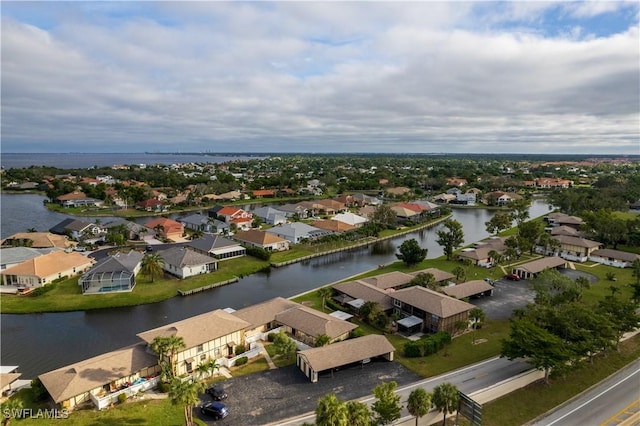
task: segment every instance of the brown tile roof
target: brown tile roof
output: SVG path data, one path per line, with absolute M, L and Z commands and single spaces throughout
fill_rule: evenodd
M 606 258 L 617 260 L 621 260 L 627 262 L 633 262 L 636 260 L 640 259 L 640 255 L 633 253 L 616 250 L 610 249 L 599 249 L 592 252 L 591 255 Z
M 536 274 L 550 268 L 556 268 L 561 266 L 565 266 L 567 262 L 566 260 L 556 256 L 552 256 L 539 259 L 523 264 L 514 267 L 513 270 L 520 270 L 525 271 L 532 274 Z
M 90 267 L 95 261 L 77 252 L 67 253 L 63 251 L 56 251 L 27 260 L 10 268 L 6 269 L 1 272 L 4 275 L 10 275 L 35 276 L 41 278 L 48 277 L 57 273 L 63 271 L 76 267 L 79 273 L 86 268 Z
M 56 200 L 61 201 L 67 201 L 71 200 L 84 199 L 88 196 L 84 193 L 79 191 L 76 191 L 56 197 Z
M 249 306 L 238 310 L 231 315 L 233 315 L 249 323 L 254 327 L 255 327 L 265 324 L 275 320 L 277 314 L 292 308 L 298 307 L 303 305 L 281 297 L 276 297 L 276 298 L 254 305 Z
M 378 275 L 370 277 L 364 278 L 360 280 L 373 285 L 381 289 L 393 288 L 401 286 L 409 283 L 415 276 L 398 271 L 395 271 L 387 273 Z
M 0 241 L 0 245 L 5 245 L 5 241 L 9 245 L 12 240 L 32 240 L 31 248 L 48 248 L 52 247 L 65 248 L 71 247 L 75 244 L 68 240 L 66 236 L 58 235 L 47 232 L 25 232 L 23 233 L 16 233 Z
M 184 229 L 184 225 L 181 223 L 171 219 L 160 217 L 149 221 L 144 224 L 147 228 L 153 229 L 157 226 L 162 226 L 164 230 L 164 234 L 169 234 L 177 232 L 182 232 Z
M 493 247 L 489 246 L 485 246 L 483 245 L 473 250 L 467 251 L 462 251 L 458 253 L 458 257 L 467 258 L 478 261 L 479 260 L 484 260 L 490 257 L 488 253 L 495 250 L 496 251 Z
M 440 270 L 436 268 L 429 268 L 411 273 L 409 274 L 415 277 L 422 273 L 428 273 L 432 274 L 435 278 L 436 282 L 440 282 L 450 280 L 455 278 L 455 275 L 445 271 Z
M 337 210 L 341 210 L 346 208 L 345 204 L 341 202 L 335 200 L 329 199 L 322 199 L 317 201 L 318 204 L 322 205 L 331 209 Z
M 382 355 L 394 352 L 395 349 L 385 336 L 372 334 L 331 344 L 326 346 L 299 351 L 298 355 L 306 359 L 307 363 L 317 372 L 322 371 Z
M 492 290 L 494 288 L 490 284 L 482 280 L 472 280 L 453 286 L 445 287 L 441 290 L 447 295 L 453 297 L 457 299 L 461 299 L 475 295 L 484 292 Z
M 336 284 L 332 287 L 340 292 L 357 299 L 361 299 L 365 301 L 370 301 L 379 303 L 382 307 L 384 311 L 393 308 L 391 296 L 386 291 L 368 283 L 358 280 Z
M 441 318 L 446 318 L 472 309 L 475 306 L 462 301 L 419 286 L 415 286 L 404 289 L 398 290 L 391 294 L 393 298 L 429 313 L 437 315 Z
M 259 230 L 249 230 L 247 231 L 237 232 L 234 236 L 235 239 L 252 243 L 263 245 L 265 245 L 283 242 L 288 240 L 281 238 L 274 234 L 269 233 Z
M 561 244 L 566 245 L 571 245 L 581 247 L 589 248 L 598 247 L 602 245 L 600 242 L 590 240 L 578 237 L 569 236 L 563 235 L 558 235 L 553 237 L 554 239 L 558 240 Z
M 332 220 L 319 220 L 311 223 L 310 225 L 315 227 L 321 229 L 327 230 L 340 233 L 348 231 L 357 228 L 354 226 L 340 221 Z
M 23 373 L 0 373 L 0 389 L 1 389 L 9 385 L 18 379 L 22 374 Z
M 343 320 L 338 319 L 322 312 L 303 306 L 298 306 L 280 313 L 276 315 L 276 321 L 293 328 L 299 330 L 309 336 L 316 336 L 325 334 L 332 339 L 336 338 L 358 327 L 357 325 Z
M 109 383 L 113 381 L 133 374 L 145 368 L 152 367 L 158 363 L 158 357 L 146 351 L 146 344 L 140 343 L 135 345 L 123 348 L 110 352 L 39 375 L 40 379 L 55 402 L 58 403 Z
M 219 309 L 202 314 L 137 334 L 144 342 L 151 343 L 156 336 L 164 336 L 162 337 L 175 336 L 182 337 L 187 349 L 233 333 L 242 330 L 252 325 L 234 315 Z

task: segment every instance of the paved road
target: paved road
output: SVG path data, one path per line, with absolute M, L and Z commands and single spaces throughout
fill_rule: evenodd
M 482 362 L 441 376 L 424 380 L 407 385 L 398 388 L 398 393 L 401 397 L 401 403 L 405 405 L 411 391 L 419 387 L 421 387 L 430 392 L 439 384 L 445 382 L 450 382 L 457 386 L 459 390 L 467 394 L 480 390 L 531 369 L 531 366 L 522 360 L 509 361 L 503 358 L 493 358 Z M 312 424 L 315 420 L 315 414 L 309 412 L 298 417 L 274 422 L 273 424 L 282 425 L 301 425 L 306 422 Z M 361 400 L 362 401 L 370 404 L 374 401 L 374 397 L 370 395 Z M 403 417 L 409 414 L 405 408 L 402 413 Z
M 599 425 L 613 426 L 619 424 L 633 412 L 640 412 L 640 360 L 636 360 L 628 366 L 609 377 L 596 386 L 584 392 L 566 404 L 561 406 L 549 414 L 531 424 L 531 426 L 568 426 Z

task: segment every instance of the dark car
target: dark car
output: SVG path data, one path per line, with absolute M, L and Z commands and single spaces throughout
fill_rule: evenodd
M 229 411 L 226 406 L 226 405 L 220 402 L 216 401 L 212 401 L 204 404 L 200 407 L 201 413 L 212 417 L 217 420 L 225 418 L 229 415 Z
M 219 401 L 226 399 L 228 395 L 227 394 L 223 386 L 219 384 L 216 384 L 206 389 L 206 393 L 211 396 L 214 400 Z
M 519 281 L 520 279 L 520 277 L 516 274 L 506 274 L 505 277 L 506 279 L 515 281 Z

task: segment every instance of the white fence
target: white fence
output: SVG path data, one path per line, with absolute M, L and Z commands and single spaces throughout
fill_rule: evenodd
M 114 392 L 102 397 L 100 397 L 90 394 L 91 399 L 98 409 L 101 410 L 109 406 L 118 402 L 118 395 L 125 394 L 129 398 L 135 395 L 139 392 L 155 388 L 160 380 L 160 375 L 151 379 L 143 381 L 139 383 L 118 391 Z

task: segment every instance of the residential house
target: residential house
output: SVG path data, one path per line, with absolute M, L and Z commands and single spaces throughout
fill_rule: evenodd
M 155 199 L 149 199 L 147 200 L 141 201 L 135 204 L 135 209 L 143 210 L 149 212 L 165 212 L 167 209 L 167 202 Z
M 105 294 L 117 292 L 128 292 L 132 291 L 136 283 L 136 275 L 140 272 L 142 259 L 145 255 L 135 250 L 132 250 L 127 253 L 118 252 L 100 260 L 90 269 L 79 278 L 78 283 L 82 290 L 83 294 Z
M 215 258 L 197 251 L 189 247 L 181 246 L 159 251 L 158 254 L 163 258 L 163 269 L 167 272 L 182 279 L 215 271 L 218 269 L 218 262 Z
M 247 345 L 258 341 L 264 341 L 268 339 L 268 333 L 277 331 L 282 325 L 276 321 L 276 315 L 290 309 L 302 306 L 298 303 L 292 301 L 281 297 L 277 297 L 266 301 L 240 309 L 231 313 L 251 325 L 244 330 L 244 340 Z
M 275 209 L 280 211 L 284 213 L 287 218 L 292 218 L 297 216 L 300 219 L 304 219 L 308 217 L 309 213 L 306 207 L 298 203 L 296 204 L 286 204 L 274 207 Z
M 552 188 L 569 188 L 573 186 L 573 181 L 559 178 L 536 178 L 535 183 L 537 188 L 545 188 L 543 189 Z
M 443 285 L 455 278 L 455 275 L 445 271 L 435 268 L 428 268 L 423 270 L 412 272 L 409 274 L 415 277 L 419 275 L 419 274 L 428 273 L 434 276 L 436 283 Z
M 549 269 L 558 269 L 567 267 L 567 261 L 561 257 L 555 256 L 546 257 L 512 267 L 512 273 L 523 279 L 535 278 L 539 273 Z
M 325 211 L 329 214 L 328 212 L 334 212 L 331 214 L 337 214 L 335 213 L 346 211 L 347 208 L 345 204 L 334 199 L 322 199 L 317 201 L 317 203 L 325 207 Z
M 358 364 L 363 365 L 376 358 L 383 358 L 389 361 L 393 361 L 395 349 L 385 336 L 372 334 L 339 342 L 329 345 L 303 350 L 296 353 L 297 359 L 296 364 L 305 375 L 314 383 L 318 381 L 320 373 L 342 367 Z
M 595 250 L 599 249 L 602 244 L 598 242 L 579 237 L 575 237 L 562 235 L 551 237 L 559 242 L 560 246 L 557 254 L 561 257 L 568 260 L 573 261 L 583 262 L 587 261 L 589 257 Z M 553 253 L 546 253 L 548 250 L 537 246 L 537 251 L 546 254 L 555 254 Z
M 316 338 L 321 335 L 325 335 L 329 337 L 331 343 L 347 339 L 351 331 L 358 327 L 357 325 L 343 320 L 338 319 L 332 316 L 305 306 L 298 306 L 276 314 L 275 320 L 284 327 L 284 331 L 289 334 L 295 339 L 309 345 L 314 346 Z
M 184 233 L 184 225 L 181 223 L 172 219 L 161 217 L 156 218 L 152 219 L 144 224 L 147 228 L 154 230 L 159 237 L 169 240 L 174 241 L 178 241 L 182 240 Z
M 356 229 L 356 227 L 345 223 L 340 221 L 328 220 L 318 220 L 311 223 L 311 226 L 337 234 Z
M 382 204 L 382 200 L 381 200 L 376 197 L 360 193 L 359 193 L 352 194 L 352 196 L 355 204 L 360 206 L 369 205 L 374 206 L 378 206 Z
M 391 210 L 395 212 L 398 220 L 403 223 L 414 221 L 417 221 L 421 216 L 422 209 L 415 208 L 418 205 L 410 205 L 410 203 L 399 203 L 390 206 Z
M 44 255 L 27 260 L 10 268 L 0 271 L 0 275 L 2 275 L 3 285 L 12 285 L 22 287 L 41 287 L 50 283 L 57 279 L 65 277 L 73 277 L 89 269 L 95 261 L 77 252 L 68 253 L 61 251 L 55 251 Z
M 557 213 L 552 213 L 546 216 L 545 218 L 549 224 L 555 227 L 564 226 L 579 230 L 582 225 L 584 224 L 584 220 L 582 218 L 565 214 L 564 213 L 556 212 Z
M 376 211 L 377 207 L 371 206 L 373 205 L 367 205 L 358 209 L 358 215 L 370 219 L 372 214 Z
M 0 366 L 0 396 L 7 396 L 12 393 L 16 391 L 19 386 L 19 379 L 22 374 L 18 372 L 18 366 Z
M 123 219 L 115 219 L 115 220 L 104 224 L 103 227 L 106 231 L 108 233 L 110 229 L 121 226 L 124 228 L 127 240 L 137 240 L 142 239 L 146 235 L 153 234 L 153 230 L 129 220 Z
M 283 251 L 289 249 L 289 241 L 270 233 L 259 230 L 250 230 L 236 233 L 234 239 L 240 242 L 254 247 L 258 247 L 270 251 Z
M 156 337 L 164 337 L 175 336 L 183 339 L 185 348 L 176 353 L 171 361 L 175 368 L 176 376 L 192 373 L 198 365 L 210 359 L 221 359 L 234 356 L 236 346 L 244 343 L 244 330 L 251 327 L 251 324 L 234 315 L 223 310 L 218 309 L 137 334 L 143 340 L 150 345 Z
M 580 237 L 581 235 L 580 231 L 579 231 L 572 227 L 564 225 L 560 226 L 553 226 L 550 230 L 550 234 L 553 236 L 563 235 L 568 236 Z
M 461 187 L 465 185 L 468 183 L 467 179 L 461 178 L 453 177 L 447 179 L 447 185 L 457 187 Z
M 234 201 L 247 198 L 240 191 L 234 190 L 225 193 L 219 194 L 207 194 L 203 196 L 203 199 L 215 200 L 226 201 Z
M 60 205 L 64 207 L 85 207 L 87 206 L 100 207 L 104 205 L 104 201 L 89 197 L 84 193 L 80 191 L 75 191 L 73 192 L 56 197 L 55 202 Z
M 294 222 L 275 226 L 266 230 L 266 232 L 273 234 L 285 239 L 294 244 L 300 243 L 304 240 L 318 238 L 326 235 L 330 235 L 331 231 L 322 230 L 312 226 L 299 222 Z
M 416 276 L 398 271 L 394 271 L 392 272 L 386 273 L 360 279 L 360 281 L 376 286 L 376 287 L 384 290 L 391 289 L 396 289 L 401 288 L 407 286 L 410 282 Z
M 389 188 L 385 189 L 386 194 L 392 197 L 400 197 L 408 194 L 412 191 L 408 188 L 406 187 L 396 187 L 394 188 Z
M 610 266 L 622 268 L 631 267 L 635 261 L 640 260 L 640 255 L 633 253 L 610 249 L 596 249 L 589 256 L 589 260 Z
M 48 230 L 52 233 L 62 235 L 66 235 L 77 241 L 92 239 L 102 236 L 107 232 L 104 228 L 97 224 L 71 218 L 69 218 L 62 221 Z
M 513 201 L 516 200 L 522 199 L 522 196 L 514 193 L 499 191 L 494 191 L 485 194 L 483 200 L 484 203 L 491 206 L 503 206 L 507 205 Z
M 394 312 L 400 316 L 399 325 L 406 328 L 432 333 L 444 331 L 452 335 L 456 333 L 456 322 L 468 322 L 468 312 L 475 307 L 468 303 L 420 286 L 414 286 L 398 290 L 390 294 L 393 300 Z
M 443 193 L 441 194 L 435 195 L 433 199 L 436 203 L 447 204 L 452 202 L 456 199 L 456 195 L 452 194 Z
M 238 230 L 246 230 L 251 229 L 252 225 L 253 217 L 252 213 L 249 212 L 234 206 L 226 206 L 217 212 L 217 216 L 222 219 L 227 223 L 231 225 L 235 224 L 235 225 Z
M 254 198 L 275 197 L 275 191 L 270 189 L 262 189 L 260 190 L 254 190 L 253 189 L 252 194 Z
M 184 227 L 191 230 L 214 234 L 230 234 L 230 225 L 217 219 L 200 214 L 192 214 L 177 220 L 182 223 L 183 223 Z
M 452 286 L 447 286 L 442 288 L 441 291 L 448 296 L 458 299 L 463 299 L 482 296 L 489 296 L 493 294 L 493 286 L 484 280 L 472 280 Z
M 285 213 L 272 207 L 266 206 L 254 210 L 253 215 L 260 218 L 262 222 L 271 225 L 277 225 L 282 224 L 287 222 L 287 217 Z
M 362 305 L 367 302 L 377 302 L 385 312 L 390 311 L 393 307 L 393 305 L 390 293 L 383 289 L 377 287 L 373 284 L 368 283 L 361 280 L 356 280 L 340 283 L 333 285 L 333 288 L 337 293 L 335 300 L 344 305 L 357 312 Z
M 317 201 L 302 201 L 297 204 L 301 206 L 307 211 L 308 216 L 329 215 L 334 215 L 336 212 L 331 206 L 323 204 Z
M 38 377 L 55 403 L 65 409 L 73 409 L 84 403 L 93 402 L 97 408 L 101 409 L 118 402 L 117 396 L 123 392 L 126 396 L 133 396 L 139 391 L 144 391 L 154 387 L 158 384 L 160 368 L 157 356 L 147 351 L 145 343 L 140 343 L 119 349 L 42 374 Z
M 236 242 L 222 236 L 209 234 L 205 234 L 204 236 L 198 239 L 190 241 L 187 245 L 204 254 L 212 256 L 219 260 L 224 260 L 244 256 L 246 255 L 246 249 Z
M 65 249 L 75 246 L 75 243 L 70 241 L 66 236 L 53 234 L 49 232 L 25 232 L 14 234 L 4 239 L 0 240 L 0 246 L 5 247 L 19 247 L 21 246 L 35 248 L 58 248 Z
M 456 204 L 471 206 L 477 205 L 476 204 L 476 194 L 474 193 L 461 193 L 456 196 L 456 200 L 453 202 Z
M 367 218 L 350 212 L 346 212 L 344 213 L 340 213 L 331 218 L 331 220 L 338 221 L 342 222 L 355 227 L 360 227 L 369 221 Z
M 63 250 L 58 248 L 48 248 L 40 249 L 28 247 L 9 247 L 0 249 L 0 270 L 3 270 L 39 256 L 53 252 Z

